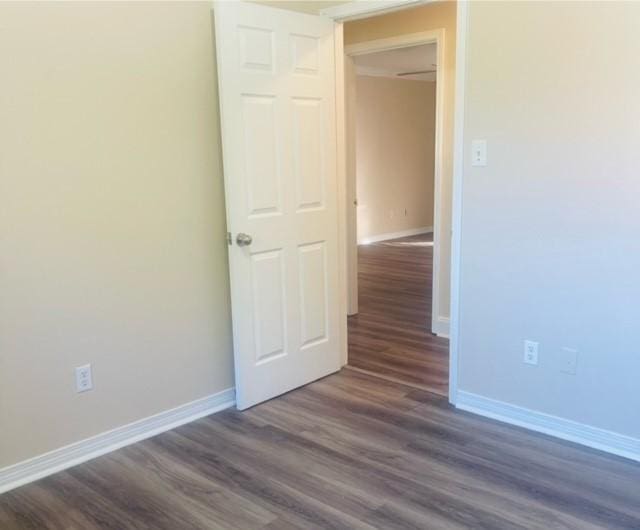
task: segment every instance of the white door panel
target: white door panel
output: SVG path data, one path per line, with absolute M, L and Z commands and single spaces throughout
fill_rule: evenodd
M 333 22 L 327 19 L 243 2 L 222 2 L 215 5 L 215 17 L 228 229 L 234 241 L 229 250 L 233 317 L 237 404 L 243 409 L 336 371 L 340 368 L 338 312 L 338 242 L 336 198 L 336 144 Z M 252 245 L 241 247 L 234 242 L 238 233 L 251 234 Z

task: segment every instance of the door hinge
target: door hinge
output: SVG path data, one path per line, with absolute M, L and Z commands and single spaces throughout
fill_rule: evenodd
M 226 235 L 227 242 L 230 247 L 232 244 L 232 236 L 231 232 L 227 232 Z

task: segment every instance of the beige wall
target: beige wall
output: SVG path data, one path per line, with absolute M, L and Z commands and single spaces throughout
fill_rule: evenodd
M 434 151 L 435 131 L 435 82 L 395 79 L 382 77 L 358 76 L 356 84 L 356 174 L 358 206 L 357 224 L 359 241 L 375 236 L 407 230 L 433 226 Z
M 375 17 L 344 23 L 344 41 L 346 45 L 378 39 L 441 28 L 445 28 L 445 57 L 444 72 L 445 78 L 443 120 L 444 124 L 443 157 L 442 216 L 440 231 L 441 250 L 440 269 L 441 273 L 439 306 L 442 317 L 448 317 L 450 309 L 450 267 L 451 193 L 453 149 L 453 112 L 454 108 L 456 21 L 456 3 L 447 1 L 430 4 L 416 8 L 391 13 Z
M 460 389 L 640 439 L 640 395 L 638 391 L 640 325 L 640 239 L 637 232 L 640 225 L 640 98 L 640 4 L 631 2 L 470 2 L 464 145 L 466 149 L 463 204 L 459 381 Z M 474 137 L 488 140 L 489 164 L 486 168 L 471 168 L 469 148 Z M 561 373 L 561 349 L 565 346 L 579 350 L 577 375 Z M 539 366 L 532 367 L 522 363 L 524 338 L 540 341 Z
M 2 67 L 0 117 L 0 467 L 233 386 L 224 208 L 210 3 L 113 3 L 0 3 L 0 63 Z M 73 367 L 89 362 L 93 364 L 95 391 L 75 394 Z

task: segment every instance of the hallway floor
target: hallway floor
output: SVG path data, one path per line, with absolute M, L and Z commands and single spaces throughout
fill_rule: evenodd
M 348 319 L 349 341 L 349 367 L 368 372 L 374 375 L 440 394 L 446 396 L 448 389 L 448 355 L 449 341 L 431 334 L 431 320 L 433 245 L 432 233 L 358 246 L 359 313 Z

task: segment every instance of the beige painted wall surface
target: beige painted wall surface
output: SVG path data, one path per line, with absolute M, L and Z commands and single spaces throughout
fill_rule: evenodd
M 0 108 L 0 348 L 0 467 L 233 386 L 232 357 L 223 194 L 210 3 L 0 3 L 0 62 L 2 69 Z M 73 367 L 89 362 L 93 364 L 95 391 L 75 395 Z
M 434 153 L 435 129 L 435 82 L 395 79 L 382 77 L 358 76 L 356 83 L 356 153 L 358 213 L 357 220 L 359 241 L 377 235 L 433 226 Z
M 447 80 L 444 86 L 443 127 L 442 220 L 440 230 L 441 251 L 440 268 L 441 274 L 440 297 L 440 310 L 443 317 L 448 316 L 450 311 L 451 200 L 453 160 L 453 131 L 455 72 L 456 2 L 445 1 L 365 19 L 344 23 L 344 39 L 345 45 L 441 28 L 445 28 L 445 57 L 444 72 Z
M 466 148 L 463 205 L 459 381 L 460 389 L 640 439 L 638 376 L 640 369 L 640 280 L 640 239 L 637 232 L 640 225 L 640 98 L 640 4 L 631 2 L 471 2 L 464 140 Z M 487 138 L 490 164 L 485 168 L 470 167 L 470 143 L 473 138 Z M 532 367 L 522 363 L 524 338 L 540 341 L 539 366 Z M 577 375 L 562 374 L 562 347 L 579 349 Z

